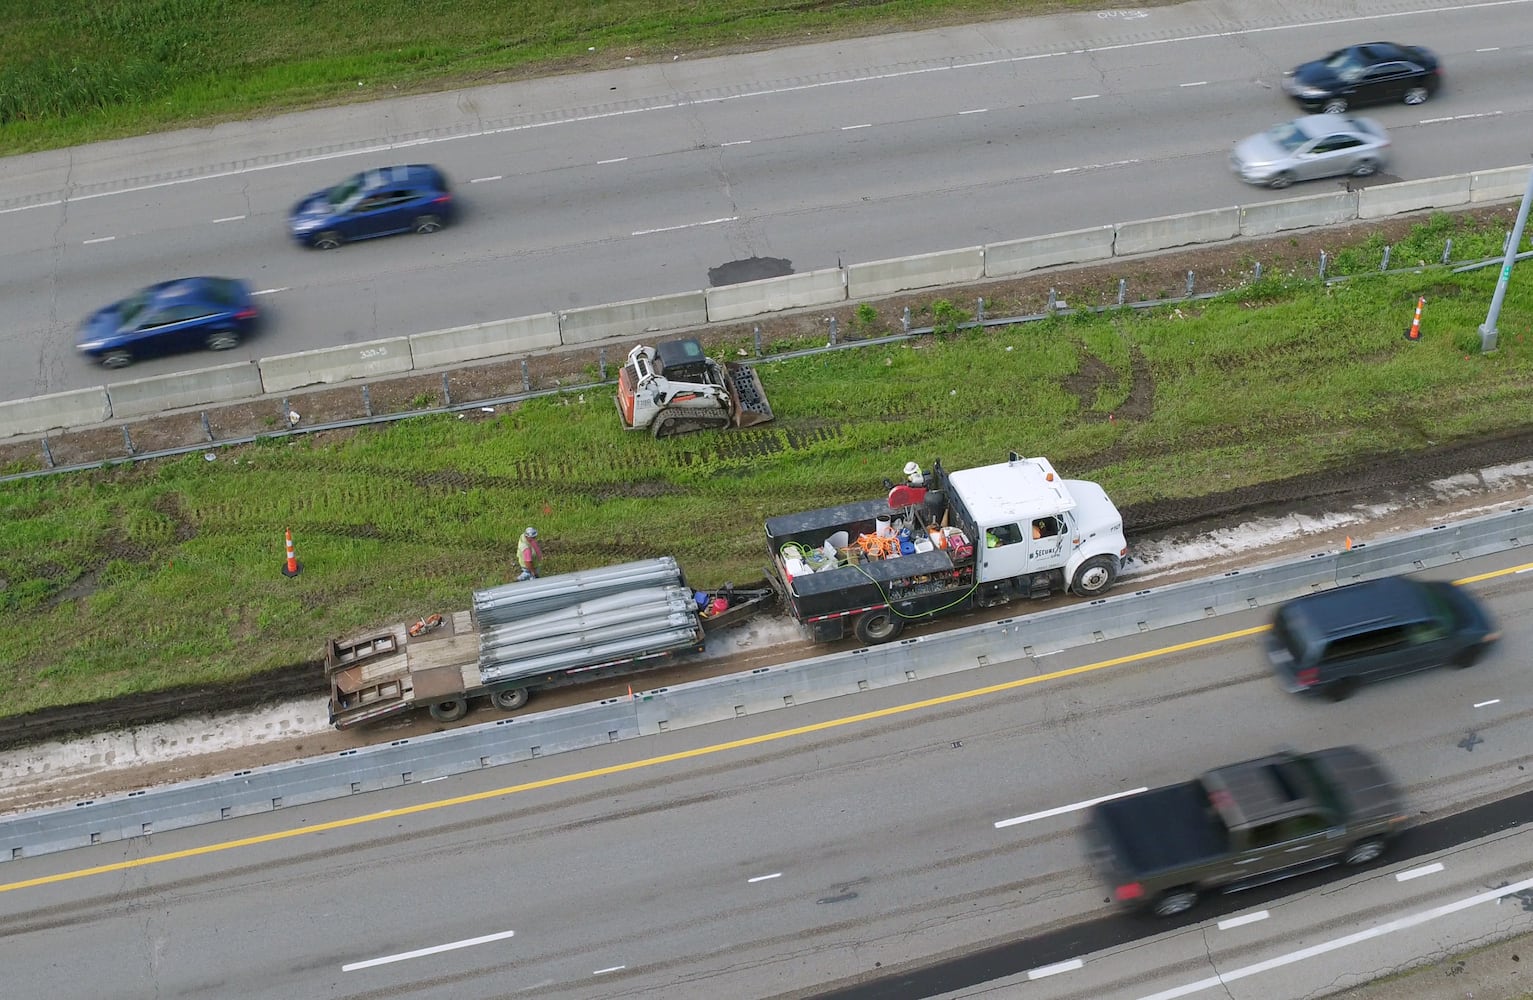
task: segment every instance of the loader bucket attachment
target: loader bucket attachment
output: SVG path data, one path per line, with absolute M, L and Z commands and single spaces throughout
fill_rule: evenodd
M 725 366 L 729 381 L 731 427 L 746 428 L 773 421 L 774 415 L 756 370 L 750 366 L 729 361 Z

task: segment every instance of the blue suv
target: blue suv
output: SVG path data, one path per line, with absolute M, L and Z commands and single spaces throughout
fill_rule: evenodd
M 293 208 L 290 217 L 290 234 L 302 245 L 320 249 L 335 249 L 345 242 L 406 232 L 433 233 L 452 220 L 454 203 L 446 176 L 434 166 L 417 164 L 379 168 L 355 174 L 335 186 L 306 197 Z
M 122 368 L 141 357 L 204 348 L 215 351 L 232 350 L 252 331 L 259 316 L 247 284 L 235 279 L 205 276 L 182 278 L 149 286 L 124 299 L 95 311 L 83 322 L 77 343 L 78 350 L 109 368 Z

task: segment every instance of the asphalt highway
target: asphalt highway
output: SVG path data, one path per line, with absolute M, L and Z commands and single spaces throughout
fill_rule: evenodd
M 8 995 L 78 997 L 416 998 L 777 997 L 821 992 L 913 998 L 973 984 L 972 971 L 930 981 L 911 978 L 960 955 L 990 955 L 983 977 L 999 980 L 1053 967 L 1039 996 L 1174 997 L 1185 983 L 1206 982 L 1215 951 L 1243 964 L 1244 997 L 1290 997 L 1281 956 L 1405 914 L 1448 909 L 1406 929 L 1442 945 L 1485 936 L 1487 892 L 1533 878 L 1524 845 L 1505 840 L 1528 808 L 1532 687 L 1522 652 L 1533 639 L 1533 581 L 1514 553 L 1459 563 L 1451 574 L 1488 601 L 1506 635 L 1496 652 L 1469 671 L 1439 670 L 1365 689 L 1342 705 L 1293 698 L 1276 687 L 1257 646 L 1265 614 L 1233 615 L 1077 650 L 1039 650 L 1035 657 L 902 687 L 365 796 L 56 855 L 0 863 L 0 957 Z M 1186 779 L 1203 769 L 1288 746 L 1311 748 L 1355 742 L 1382 754 L 1405 788 L 1419 828 L 1382 867 L 1210 901 L 1183 924 L 1162 925 L 1112 913 L 1076 836 L 1081 804 L 1102 796 Z M 1199 949 L 1199 936 L 1259 905 L 1274 917 L 1242 921 L 1240 935 Z M 1369 948 L 1418 954 L 1419 936 L 1377 933 Z M 1370 949 L 1365 970 L 1389 968 L 1390 955 Z M 844 993 L 866 979 L 882 984 L 875 993 Z M 1323 953 L 1359 963 L 1345 943 Z M 1462 847 L 1490 833 L 1490 846 Z
M 0 303 L 0 400 L 220 363 L 709 286 L 725 264 L 748 276 L 775 266 L 801 271 L 1279 197 L 1239 183 L 1225 165 L 1232 142 L 1298 112 L 1276 87 L 1282 70 L 1340 44 L 1382 36 L 1431 46 L 1445 62 L 1445 91 L 1424 106 L 1370 109 L 1394 136 L 1395 161 L 1374 184 L 1524 163 L 1533 126 L 1533 81 L 1526 38 L 1533 0 L 1448 4 L 1419 0 L 1360 0 L 1341 15 L 1325 3 L 1238 2 L 1090 12 L 644 67 L 362 105 L 0 160 Z M 75 355 L 74 328 L 89 311 L 150 282 L 197 272 L 244 277 L 261 293 L 265 329 L 234 353 L 181 355 L 108 374 Z M 437 235 L 378 240 L 324 254 L 300 249 L 285 236 L 286 211 L 300 196 L 365 167 L 408 161 L 435 161 L 456 181 L 463 221 Z M 1320 181 L 1281 195 L 1332 191 L 1341 181 Z

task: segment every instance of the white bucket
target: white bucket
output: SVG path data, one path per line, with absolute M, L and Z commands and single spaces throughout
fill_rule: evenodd
M 876 536 L 886 538 L 893 537 L 893 533 L 891 525 L 890 518 L 885 516 L 876 517 Z

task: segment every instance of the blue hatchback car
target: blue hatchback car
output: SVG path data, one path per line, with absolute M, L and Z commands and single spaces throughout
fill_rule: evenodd
M 216 351 L 235 349 L 254 327 L 258 316 L 249 287 L 241 280 L 217 277 L 187 277 L 152 285 L 91 314 L 82 324 L 77 343 L 78 350 L 109 368 L 122 368 L 142 357 L 205 348 Z
M 290 216 L 290 233 L 300 244 L 320 249 L 333 249 L 346 242 L 406 232 L 433 233 L 452 220 L 454 203 L 446 176 L 435 166 L 416 164 L 380 168 L 357 173 L 331 188 L 310 195 L 294 206 Z

